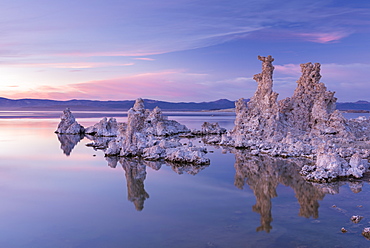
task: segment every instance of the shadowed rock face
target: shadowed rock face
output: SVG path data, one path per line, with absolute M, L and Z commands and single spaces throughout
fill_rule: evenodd
M 266 57 L 257 57 L 262 63 L 262 72 L 253 77 L 259 83 L 255 93 L 247 105 L 242 98 L 236 102 L 236 117 L 234 129 L 223 136 L 218 144 L 250 149 L 252 154 L 269 154 L 274 156 L 293 157 L 308 157 L 316 160 L 316 166 L 304 167 L 302 173 L 308 180 L 319 181 L 330 181 L 336 178 L 349 176 L 360 177 L 368 170 L 369 149 L 370 145 L 370 121 L 365 118 L 347 121 L 339 111 L 335 109 L 336 99 L 333 92 L 328 91 L 323 83 L 320 83 L 320 63 L 311 63 L 301 64 L 302 75 L 297 82 L 297 86 L 292 97 L 277 101 L 278 94 L 272 91 L 273 82 L 272 77 L 274 68 L 271 63 L 275 60 L 270 56 Z M 349 161 L 357 161 L 352 163 Z

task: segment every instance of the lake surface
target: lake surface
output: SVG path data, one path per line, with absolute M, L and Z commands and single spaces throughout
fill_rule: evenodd
M 85 138 L 75 144 L 73 138 L 63 140 L 54 133 L 61 113 L 1 112 L 0 117 L 0 234 L 0 247 L 38 247 L 90 247 L 256 247 L 370 247 L 370 242 L 361 235 L 362 229 L 370 225 L 370 189 L 369 180 L 336 183 L 329 185 L 312 184 L 301 179 L 294 162 L 270 157 L 250 157 L 242 150 L 234 151 L 208 146 L 211 164 L 207 166 L 175 165 L 167 163 L 146 162 L 136 159 L 105 159 L 103 152 L 84 146 L 90 141 Z M 204 121 L 216 122 L 229 129 L 233 128 L 234 115 L 230 113 L 188 113 L 167 113 L 170 119 L 175 119 L 191 128 L 199 128 Z M 75 113 L 79 123 L 86 127 L 99 121 L 102 115 L 89 112 Z M 117 116 L 117 121 L 127 121 L 125 113 L 109 113 L 105 116 Z M 365 216 L 359 223 L 352 223 L 350 219 L 352 215 Z M 348 233 L 340 232 L 343 226 Z

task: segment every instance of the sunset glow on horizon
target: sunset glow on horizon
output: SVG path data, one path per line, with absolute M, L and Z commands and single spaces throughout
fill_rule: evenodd
M 184 101 L 209 101 L 225 98 L 232 100 L 252 97 L 257 85 L 252 76 L 260 72 L 261 63 L 256 57 L 271 55 L 275 58 L 274 89 L 283 98 L 292 95 L 300 74 L 300 63 L 322 63 L 322 80 L 330 91 L 335 91 L 339 102 L 363 100 L 370 101 L 369 91 L 370 87 L 370 48 L 370 2 L 360 1 L 324 0 L 319 2 L 270 0 L 257 1 L 189 0 L 152 2 L 148 0 L 140 1 L 116 0 L 98 1 L 79 1 L 13 0 L 1 2 L 2 13 L 0 20 L 2 35 L 0 42 L 0 96 L 13 99 L 33 98 L 63 100 L 78 99 L 103 100 L 131 100 L 139 97 L 143 98 L 177 102 Z

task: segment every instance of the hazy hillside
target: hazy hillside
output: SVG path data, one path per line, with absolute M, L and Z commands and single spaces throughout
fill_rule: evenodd
M 21 99 L 15 100 L 4 98 L 0 98 L 0 110 L 62 110 L 68 107 L 74 110 L 94 110 L 98 111 L 100 110 L 123 111 L 127 110 L 133 106 L 135 100 L 115 101 L 105 101 L 83 100 L 55 101 L 57 100 L 28 99 Z M 173 111 L 180 110 L 184 111 L 189 110 L 207 110 L 226 109 L 234 107 L 234 102 L 226 99 L 221 99 L 216 101 L 196 103 L 194 102 L 184 102 L 176 103 L 146 99 L 144 100 L 146 108 L 151 109 L 155 108 L 157 106 L 164 110 L 171 110 Z
M 118 111 L 125 111 L 132 107 L 135 100 L 113 101 L 80 100 L 61 101 L 38 99 L 22 99 L 14 100 L 0 97 L 0 110 L 64 110 L 67 106 L 73 110 L 84 110 L 97 111 L 101 110 Z M 226 99 L 220 99 L 216 101 L 195 103 L 197 102 L 181 102 L 177 103 L 153 100 L 149 99 L 144 99 L 146 108 L 151 109 L 155 108 L 157 106 L 163 110 L 172 111 L 193 111 L 208 110 L 229 109 L 235 107 L 234 102 Z M 337 109 L 355 112 L 370 111 L 370 102 L 364 101 L 359 101 L 355 102 L 337 102 Z M 249 102 L 249 99 L 245 100 Z
M 351 102 L 337 103 L 337 109 L 342 110 L 351 110 L 356 112 L 357 111 L 370 111 L 370 102 L 366 101 L 358 101 L 356 102 Z

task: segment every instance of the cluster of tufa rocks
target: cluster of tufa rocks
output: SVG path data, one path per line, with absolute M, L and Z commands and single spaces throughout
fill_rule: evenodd
M 191 142 L 185 145 L 181 144 L 179 135 L 192 132 L 187 127 L 173 120 L 169 120 L 163 115 L 161 110 L 157 107 L 152 111 L 145 109 L 143 100 L 139 98 L 128 112 L 128 119 L 127 123 L 118 123 L 115 118 L 104 118 L 98 123 L 90 127 L 84 128 L 76 121 L 69 109 L 66 109 L 61 117 L 61 121 L 58 126 L 56 133 L 61 134 L 85 134 L 93 142 L 86 145 L 104 150 L 106 156 L 140 157 L 146 160 L 165 160 L 170 162 L 200 164 L 209 164 L 210 160 L 204 156 L 208 151 L 204 146 L 199 147 L 193 146 Z
M 223 135 L 219 145 L 250 149 L 252 155 L 267 154 L 274 156 L 291 157 L 304 157 L 311 158 L 313 162 L 302 167 L 301 174 L 308 180 L 323 182 L 331 181 L 339 177 L 346 177 L 350 176 L 360 178 L 369 168 L 368 159 L 370 155 L 369 151 L 370 145 L 369 139 L 370 135 L 370 120 L 363 117 L 353 120 L 347 120 L 336 108 L 336 99 L 333 92 L 328 91 L 323 83 L 320 83 L 320 63 L 314 63 L 301 64 L 302 75 L 297 82 L 297 86 L 292 97 L 277 101 L 278 94 L 272 90 L 273 82 L 272 76 L 274 68 L 272 64 L 274 60 L 271 56 L 265 57 L 257 57 L 262 63 L 262 72 L 254 76 L 258 84 L 256 92 L 247 104 L 242 98 L 236 102 L 236 117 L 234 129 Z
M 105 150 L 105 156 L 140 157 L 146 160 L 165 160 L 175 162 L 201 164 L 209 164 L 209 159 L 205 157 L 206 148 L 193 146 L 191 142 L 185 145 L 181 144 L 180 139 L 184 137 L 190 138 L 200 136 L 204 142 L 215 145 L 242 148 L 248 152 L 248 156 L 266 154 L 276 157 L 296 157 L 307 158 L 311 161 L 301 166 L 301 175 L 308 180 L 318 182 L 328 182 L 341 177 L 352 177 L 359 178 L 369 170 L 370 146 L 370 120 L 364 117 L 348 120 L 336 109 L 336 99 L 333 92 L 328 91 L 324 84 L 320 82 L 320 63 L 311 63 L 301 64 L 302 75 L 297 82 L 297 86 L 292 96 L 278 101 L 278 94 L 272 90 L 273 84 L 274 59 L 270 56 L 257 58 L 262 62 L 262 72 L 253 76 L 258 84 L 257 90 L 248 103 L 243 99 L 239 99 L 235 104 L 236 119 L 234 129 L 227 131 L 216 123 L 205 122 L 199 130 L 190 130 L 185 126 L 173 120 L 168 120 L 157 106 L 153 111 L 145 110 L 143 100 L 139 98 L 128 112 L 128 123 L 119 123 L 113 118 L 105 118 L 93 126 L 85 129 L 76 122 L 68 108 L 64 111 L 56 133 L 61 134 L 86 134 L 93 142 L 88 145 Z

